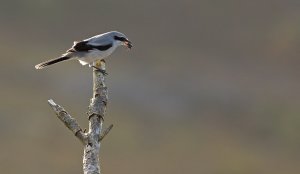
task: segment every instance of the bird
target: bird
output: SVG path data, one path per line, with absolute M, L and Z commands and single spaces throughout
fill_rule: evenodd
M 111 55 L 116 49 L 116 48 L 120 46 L 124 46 L 131 50 L 132 46 L 132 42 L 122 33 L 117 31 L 111 31 L 102 34 L 96 35 L 92 37 L 85 39 L 81 41 L 75 41 L 72 47 L 59 57 L 46 61 L 36 65 L 35 66 L 36 69 L 42 69 L 54 64 L 65 61 L 70 60 L 77 60 L 83 65 L 88 65 L 97 69 L 103 73 L 107 73 L 104 71 L 99 69 L 92 64 L 96 61 L 104 59 Z

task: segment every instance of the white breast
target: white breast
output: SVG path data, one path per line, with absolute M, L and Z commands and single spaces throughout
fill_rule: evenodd
M 104 59 L 106 58 L 113 53 L 113 52 L 116 48 L 115 44 L 114 46 L 113 46 L 109 49 L 105 51 L 100 51 L 95 49 L 90 51 L 89 52 L 84 54 L 85 55 L 79 58 L 78 59 L 80 63 L 80 64 L 85 65 L 90 64 L 88 65 L 92 65 L 94 61 Z

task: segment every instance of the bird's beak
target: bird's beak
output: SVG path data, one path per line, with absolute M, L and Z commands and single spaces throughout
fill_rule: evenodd
M 125 42 L 124 40 L 124 45 L 128 47 L 127 48 L 131 49 L 133 46 L 131 42 L 132 41 L 127 40 Z

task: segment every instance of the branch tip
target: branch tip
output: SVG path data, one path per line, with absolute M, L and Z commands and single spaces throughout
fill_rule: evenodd
M 100 135 L 99 140 L 100 141 L 102 141 L 106 135 L 110 132 L 113 127 L 113 124 L 112 124 L 106 129 L 105 130 L 103 133 L 103 134 Z
M 54 106 L 58 105 L 51 99 L 48 100 L 49 105 Z

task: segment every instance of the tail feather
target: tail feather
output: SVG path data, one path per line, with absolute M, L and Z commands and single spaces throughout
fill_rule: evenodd
M 63 56 L 61 57 L 52 59 L 41 63 L 36 65 L 35 68 L 38 69 L 42 69 L 48 66 L 62 61 L 68 60 L 72 57 L 67 56 Z

